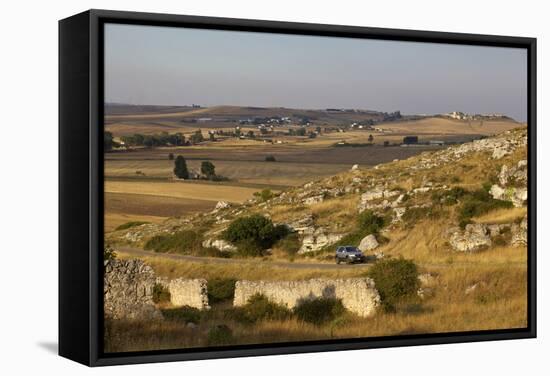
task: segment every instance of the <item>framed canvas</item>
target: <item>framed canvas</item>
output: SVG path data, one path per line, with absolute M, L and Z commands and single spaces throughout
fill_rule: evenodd
M 59 355 L 90 366 L 529 338 L 536 337 L 536 39 L 528 38 L 95 10 L 91 10 L 60 21 L 59 26 L 59 242 Z

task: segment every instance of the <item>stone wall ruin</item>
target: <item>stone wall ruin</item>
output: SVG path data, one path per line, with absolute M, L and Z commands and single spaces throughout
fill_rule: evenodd
M 369 278 L 355 278 L 351 279 L 338 279 L 334 280 L 322 279 L 314 279 L 302 281 L 237 281 L 235 290 L 234 301 L 234 306 L 243 306 L 254 294 L 262 294 L 272 301 L 286 306 L 291 309 L 297 306 L 300 302 L 309 300 L 320 297 L 341 299 L 343 306 L 350 311 L 362 317 L 368 317 L 374 314 L 380 303 L 380 297 L 378 292 L 375 288 L 374 281 Z
M 104 262 L 104 315 L 106 318 L 121 319 L 133 319 L 146 320 L 163 317 L 154 304 L 153 299 L 153 289 L 156 282 L 156 278 L 153 269 L 140 260 L 108 260 Z
M 169 280 L 158 278 L 157 282 L 165 287 L 170 292 L 170 303 L 176 307 L 188 306 L 202 310 L 210 308 L 208 301 L 207 282 L 205 279 L 188 279 L 180 278 Z

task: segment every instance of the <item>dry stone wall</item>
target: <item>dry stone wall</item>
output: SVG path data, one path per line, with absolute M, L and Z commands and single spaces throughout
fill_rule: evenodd
M 109 260 L 104 262 L 104 314 L 106 318 L 121 319 L 133 319 L 146 320 L 163 317 L 160 312 L 153 303 L 153 289 L 156 279 L 153 269 L 140 260 Z
M 206 279 L 187 279 L 179 278 L 171 280 L 167 280 L 158 278 L 157 282 L 163 285 L 170 293 L 170 301 L 175 307 L 187 306 L 203 310 L 210 308 L 208 300 L 207 283 Z
M 262 294 L 272 301 L 285 305 L 289 308 L 293 308 L 301 302 L 321 297 L 341 299 L 342 303 L 346 309 L 362 317 L 367 317 L 373 315 L 380 303 L 380 297 L 372 279 L 368 278 L 356 278 L 354 279 L 338 279 L 334 280 L 318 279 L 314 279 L 302 281 L 237 281 L 236 284 L 234 300 L 234 306 L 241 306 L 246 304 L 250 297 L 256 294 Z

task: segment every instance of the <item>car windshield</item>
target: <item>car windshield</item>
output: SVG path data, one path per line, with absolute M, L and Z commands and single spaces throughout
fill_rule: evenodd
M 347 247 L 345 248 L 347 252 L 352 252 L 356 253 L 360 252 L 357 248 L 353 247 Z

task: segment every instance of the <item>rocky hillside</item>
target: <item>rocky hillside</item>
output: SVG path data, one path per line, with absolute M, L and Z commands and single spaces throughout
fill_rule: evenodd
M 236 252 L 235 246 L 221 239 L 222 232 L 236 218 L 253 214 L 261 214 L 270 218 L 275 224 L 285 224 L 299 244 L 298 255 L 320 255 L 333 251 L 336 244 L 351 244 L 380 255 L 384 252 L 403 253 L 421 243 L 428 249 L 462 252 L 480 251 L 492 247 L 520 247 L 526 245 L 527 161 L 527 129 L 519 128 L 493 137 L 451 147 L 435 152 L 428 152 L 408 159 L 366 168 L 356 165 L 337 175 L 273 195 L 267 192 L 240 205 L 230 205 L 221 201 L 212 212 L 167 220 L 161 224 L 145 224 L 106 234 L 107 242 L 142 247 L 152 236 L 174 234 L 183 230 L 190 230 L 200 235 L 204 248 L 216 248 L 225 252 Z M 360 214 L 365 212 L 383 219 L 383 230 L 370 232 L 358 228 L 357 221 Z M 277 253 L 277 244 L 272 251 Z

